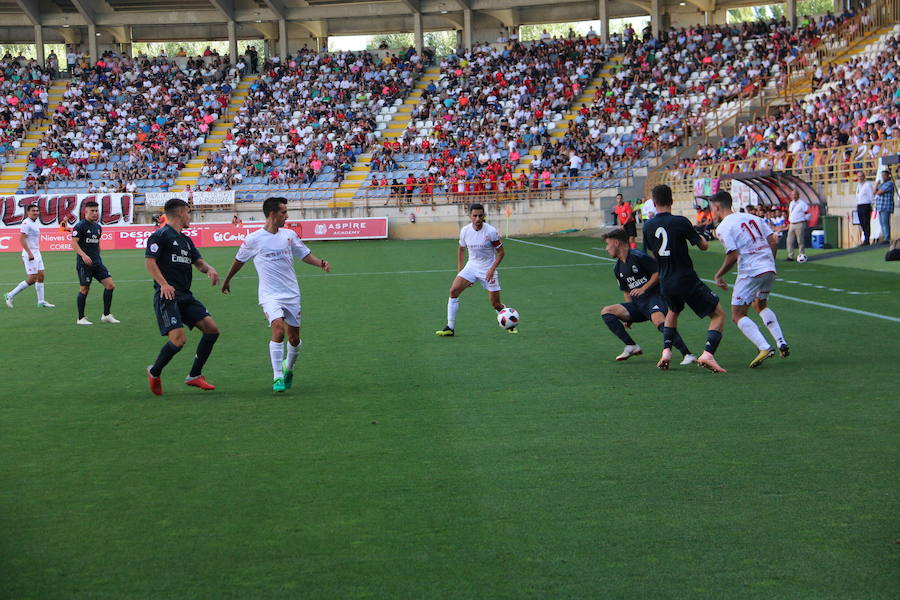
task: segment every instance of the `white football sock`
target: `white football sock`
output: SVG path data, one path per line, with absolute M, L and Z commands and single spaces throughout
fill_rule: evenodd
M 299 340 L 297 346 L 292 346 L 288 341 L 287 348 L 287 366 L 288 370 L 292 370 L 298 358 L 302 344 L 302 340 Z
M 457 312 L 459 308 L 459 298 L 448 298 L 447 315 L 447 326 L 451 329 L 455 329 L 455 321 Z
M 786 340 L 785 340 L 778 320 L 775 313 L 768 307 L 759 312 L 759 314 L 779 347 L 787 344 Z
M 9 293 L 10 297 L 13 297 L 28 287 L 28 283 L 26 281 L 22 281 L 11 291 Z
M 765 350 L 771 347 L 770 346 L 758 327 L 749 317 L 745 316 L 738 321 L 737 325 L 742 332 L 759 350 Z
M 38 303 L 44 303 L 44 283 L 34 283 L 35 287 L 37 296 Z
M 284 346 L 283 342 L 279 342 L 269 341 L 269 349 L 274 376 L 275 379 L 283 378 L 283 368 L 282 363 L 284 356 Z

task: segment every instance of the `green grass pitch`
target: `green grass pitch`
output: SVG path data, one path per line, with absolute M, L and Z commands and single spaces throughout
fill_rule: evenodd
M 655 368 L 661 337 L 648 323 L 631 329 L 646 354 L 621 364 L 612 360 L 622 347 L 598 318 L 601 305 L 621 301 L 607 261 L 596 238 L 536 238 L 550 248 L 509 240 L 502 270 L 503 299 L 523 315 L 519 336 L 500 331 L 482 289 L 463 293 L 456 338 L 440 339 L 432 334 L 445 323 L 447 289 L 455 270 L 455 241 L 312 243 L 313 252 L 333 262 L 332 275 L 298 263 L 303 295 L 303 348 L 294 389 L 283 395 L 272 394 L 267 329 L 257 304 L 255 270 L 246 267 L 227 298 L 196 273 L 195 294 L 207 305 L 223 332 L 204 373 L 219 389 L 208 394 L 183 385 L 199 334 L 164 372 L 165 397 L 150 396 L 143 372 L 162 344 L 151 308 L 151 290 L 139 251 L 105 252 L 104 259 L 118 283 L 113 311 L 122 325 L 100 325 L 101 288 L 95 285 L 87 304 L 94 327 L 76 327 L 74 256 L 46 253 L 49 310 L 36 309 L 33 289 L 18 295 L 14 310 L 0 309 L 2 384 L 0 418 L 0 596 L 14 598 L 835 598 L 896 598 L 898 586 L 898 353 L 900 282 L 897 271 L 853 268 L 852 257 L 797 265 L 779 261 L 783 279 L 772 302 L 794 351 L 789 359 L 772 358 L 756 371 L 745 367 L 756 351 L 730 322 L 717 358 L 730 372 L 719 377 L 696 367 Z M 695 354 L 701 352 L 706 324 L 685 312 L 680 329 Z M 4 292 L 23 278 L 18 255 L 0 255 L 0 279 Z M 721 259 L 720 250 L 695 255 L 700 276 L 711 278 Z M 235 249 L 207 249 L 204 255 L 224 276 Z M 889 320 L 822 305 L 832 305 L 893 317 Z

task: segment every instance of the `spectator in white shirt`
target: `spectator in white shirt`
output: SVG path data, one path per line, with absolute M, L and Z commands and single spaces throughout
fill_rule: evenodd
M 863 172 L 858 170 L 857 175 L 856 208 L 859 224 L 863 233 L 863 240 L 861 245 L 869 245 L 870 241 L 870 224 L 874 194 L 874 189 L 871 182 L 867 181 Z
M 801 199 L 798 191 L 795 189 L 792 193 L 793 198 L 789 205 L 789 226 L 787 240 L 788 260 L 793 261 L 795 257 L 795 251 L 799 245 L 799 254 L 805 254 L 805 237 L 807 225 L 809 218 L 809 206 L 805 201 Z

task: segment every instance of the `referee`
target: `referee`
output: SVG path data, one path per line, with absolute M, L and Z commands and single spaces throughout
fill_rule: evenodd
M 620 193 L 616 195 L 616 205 L 613 210 L 616 214 L 618 225 L 627 232 L 629 248 L 635 249 L 637 233 L 636 228 L 636 220 L 634 212 L 630 203 L 624 201 L 624 196 Z

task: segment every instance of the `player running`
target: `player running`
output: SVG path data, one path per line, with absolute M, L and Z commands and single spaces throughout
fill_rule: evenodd
M 86 201 L 84 205 L 84 219 L 78 221 L 71 231 L 72 247 L 76 254 L 76 270 L 80 286 L 77 301 L 78 316 L 77 325 L 93 325 L 85 316 L 86 299 L 89 293 L 92 280 L 96 279 L 104 287 L 103 300 L 103 313 L 100 319 L 102 323 L 116 324 L 121 323 L 110 312 L 113 294 L 115 287 L 114 283 L 100 256 L 100 243 L 102 232 L 102 227 L 99 222 L 99 204 L 95 201 Z
M 620 288 L 624 293 L 626 300 L 622 303 L 603 307 L 600 314 L 611 332 L 626 344 L 622 353 L 615 358 L 616 361 L 625 361 L 631 357 L 642 354 L 642 350 L 625 330 L 632 324 L 650 320 L 662 334 L 667 306 L 660 294 L 658 285 L 659 277 L 657 264 L 651 257 L 638 250 L 630 248 L 630 234 L 623 228 L 616 228 L 602 236 L 606 243 L 606 249 L 610 256 L 618 259 L 613 269 Z M 680 335 L 676 334 L 672 344 L 685 356 L 680 364 L 687 365 L 696 361 L 696 357 L 690 352 Z
M 654 253 L 660 268 L 660 289 L 669 307 L 663 331 L 664 345 L 658 368 L 667 370 L 671 361 L 672 349 L 677 331 L 677 319 L 686 304 L 701 318 L 711 317 L 705 349 L 697 361 L 698 364 L 714 372 L 726 372 L 716 361 L 714 356 L 722 337 L 725 315 L 718 298 L 699 278 L 694 270 L 687 244 L 689 242 L 705 251 L 709 243 L 699 235 L 686 217 L 672 215 L 673 196 L 668 185 L 657 185 L 651 191 L 657 215 L 644 224 L 643 234 L 645 246 Z
M 27 278 L 21 282 L 12 290 L 4 295 L 6 305 L 10 308 L 14 307 L 13 298 L 19 293 L 31 285 L 35 286 L 38 307 L 47 308 L 55 308 L 55 305 L 45 301 L 44 290 L 44 266 L 40 249 L 40 227 L 38 221 L 40 210 L 36 204 L 31 204 L 26 209 L 26 215 L 21 225 L 20 231 L 20 243 L 22 247 L 22 257 Z
M 253 259 L 259 278 L 258 299 L 271 329 L 269 352 L 274 375 L 273 392 L 283 392 L 292 386 L 294 366 L 298 357 L 302 342 L 300 336 L 301 294 L 294 267 L 294 258 L 321 268 L 326 272 L 330 272 L 330 264 L 324 259 L 316 258 L 293 230 L 283 228 L 288 216 L 287 199 L 273 196 L 264 201 L 263 210 L 266 220 L 265 226 L 248 235 L 238 250 L 236 257 L 222 285 L 222 292 L 227 295 L 230 291 L 230 281 L 248 260 Z M 284 337 L 288 338 L 287 357 L 284 356 Z
M 758 349 L 758 354 L 748 366 L 754 369 L 776 353 L 756 324 L 748 316 L 749 308 L 752 304 L 775 339 L 782 357 L 789 356 L 789 346 L 784 338 L 776 314 L 766 306 L 776 275 L 775 257 L 777 253 L 778 238 L 764 220 L 748 213 L 733 213 L 733 198 L 728 192 L 720 191 L 711 198 L 712 214 L 722 220 L 715 231 L 726 252 L 726 256 L 715 276 L 715 284 L 725 291 L 729 287 L 722 277 L 738 263 L 738 275 L 732 295 L 732 319 L 742 332 Z
M 214 390 L 215 386 L 207 382 L 202 374 L 202 370 L 210 355 L 219 334 L 217 325 L 202 303 L 191 294 L 192 274 L 192 265 L 210 278 L 213 286 L 217 285 L 219 278 L 217 271 L 210 265 L 206 263 L 192 241 L 183 231 L 190 223 L 191 213 L 189 205 L 181 199 L 173 198 L 166 202 L 164 209 L 167 217 L 167 224 L 153 233 L 147 240 L 145 265 L 154 282 L 154 307 L 161 335 L 168 337 L 168 341 L 161 349 L 155 363 L 147 368 L 148 381 L 151 391 L 156 395 L 162 395 L 161 372 L 186 343 L 184 324 L 190 328 L 197 327 L 203 334 L 198 345 L 193 366 L 184 383 L 205 390 Z
M 496 228 L 484 222 L 485 210 L 483 204 L 475 203 L 469 206 L 469 217 L 472 222 L 461 229 L 458 250 L 458 273 L 451 286 L 447 309 L 447 325 L 441 330 L 434 332 L 439 336 L 446 337 L 455 336 L 455 321 L 459 306 L 459 296 L 467 288 L 479 282 L 488 293 L 490 303 L 497 312 L 505 308 L 500 299 L 500 280 L 497 268 L 505 256 L 505 252 L 500 235 Z M 513 334 L 518 333 L 517 327 L 506 330 Z M 468 261 L 463 264 L 466 249 L 468 249 Z

